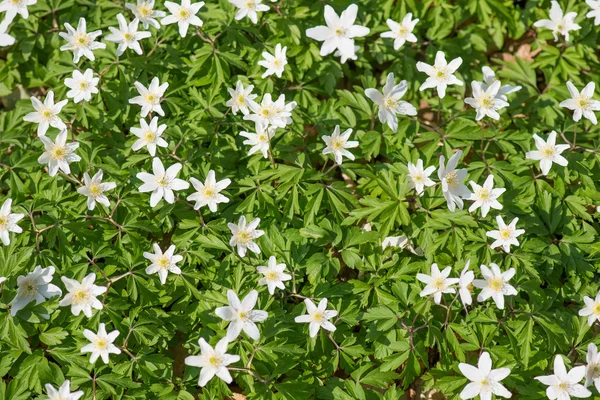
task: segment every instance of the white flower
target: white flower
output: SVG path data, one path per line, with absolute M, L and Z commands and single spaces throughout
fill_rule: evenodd
M 354 38 L 369 35 L 370 29 L 359 25 L 354 25 L 359 7 L 355 4 L 351 4 L 339 17 L 331 6 L 326 5 L 324 11 L 324 16 L 327 26 L 319 26 L 312 28 L 306 30 L 306 35 L 310 38 L 323 42 L 320 52 L 321 57 L 332 53 L 337 49 L 340 51 L 341 55 L 350 58 L 354 57 L 355 52 L 354 47 Z
M 63 130 L 57 135 L 55 143 L 46 136 L 40 136 L 39 138 L 43 143 L 45 151 L 38 159 L 39 164 L 47 164 L 49 173 L 51 177 L 56 175 L 59 169 L 63 171 L 66 175 L 70 173 L 70 168 L 69 163 L 73 162 L 77 162 L 81 160 L 80 156 L 79 156 L 73 152 L 79 147 L 79 143 L 75 142 L 67 143 L 67 130 Z
M 277 44 L 275 48 L 274 56 L 267 52 L 263 52 L 262 55 L 264 59 L 258 62 L 258 65 L 263 66 L 267 70 L 263 73 L 262 78 L 275 74 L 277 77 L 281 78 L 284 69 L 288 62 L 286 56 L 287 46 L 282 47 L 281 44 Z
M 568 162 L 564 157 L 560 155 L 563 151 L 569 148 L 570 146 L 566 144 L 562 145 L 555 145 L 557 132 L 551 131 L 546 142 L 535 133 L 533 136 L 537 150 L 526 153 L 526 159 L 540 160 L 540 168 L 543 175 L 547 175 L 551 168 L 553 163 L 556 163 L 561 166 L 567 166 Z
M 240 361 L 240 356 L 226 353 L 229 342 L 226 338 L 222 338 L 217 344 L 214 349 L 201 337 L 198 342 L 200 346 L 201 352 L 201 356 L 189 356 L 185 358 L 185 364 L 191 366 L 201 368 L 198 385 L 204 387 L 215 375 L 227 383 L 231 383 L 233 380 L 227 368 L 227 365 Z
M 17 223 L 24 218 L 24 214 L 20 214 L 11 213 L 12 200 L 11 198 L 7 198 L 0 209 L 0 239 L 5 246 L 8 246 L 10 243 L 10 232 L 21 233 L 23 230 Z
M 484 90 L 482 84 L 473 80 L 471 84 L 473 97 L 467 97 L 464 102 L 476 109 L 476 120 L 478 121 L 484 118 L 486 115 L 495 120 L 499 120 L 500 116 L 498 110 L 508 106 L 509 103 L 499 98 L 498 94 L 501 86 L 500 80 L 497 80 Z
M 172 245 L 163 253 L 159 245 L 155 243 L 153 244 L 154 254 L 145 251 L 142 255 L 152 263 L 147 267 L 145 271 L 148 275 L 156 273 L 158 274 L 161 284 L 165 285 L 168 272 L 180 275 L 182 270 L 175 264 L 183 260 L 183 256 L 174 254 L 176 247 Z
M 49 90 L 43 103 L 36 98 L 32 96 L 31 101 L 33 106 L 36 111 L 28 113 L 23 119 L 28 122 L 38 123 L 37 133 L 40 137 L 45 135 L 50 126 L 54 127 L 60 130 L 66 129 L 66 126 L 62 120 L 58 115 L 62 109 L 68 102 L 68 100 L 63 100 L 55 104 L 54 101 L 54 91 Z
M 243 144 L 252 146 L 248 153 L 249 157 L 259 151 L 262 153 L 264 158 L 267 158 L 270 147 L 270 140 L 274 135 L 277 127 L 272 125 L 273 126 L 266 127 L 261 124 L 256 124 L 256 133 L 241 131 L 239 135 L 247 138 L 247 140 L 243 141 Z
M 167 25 L 175 23 L 178 23 L 179 32 L 181 37 L 185 37 L 187 33 L 189 25 L 201 27 L 204 23 L 200 18 L 196 16 L 202 6 L 204 6 L 205 2 L 191 3 L 190 0 L 182 0 L 180 5 L 170 1 L 165 1 L 164 4 L 172 15 L 167 16 L 161 20 L 162 25 Z
M 600 320 L 600 291 L 594 300 L 588 296 L 584 296 L 585 307 L 579 311 L 579 316 L 588 316 L 588 325 L 592 326 L 596 320 Z
M 120 332 L 116 329 L 110 333 L 106 333 L 105 323 L 100 323 L 96 334 L 86 328 L 83 332 L 83 336 L 91 342 L 79 350 L 83 353 L 92 353 L 90 359 L 90 363 L 94 364 L 97 359 L 101 357 L 104 363 L 108 365 L 109 359 L 109 354 L 120 354 L 122 351 L 113 344 L 114 340 L 119 336 Z
M 228 290 L 227 295 L 229 306 L 219 307 L 215 310 L 215 314 L 226 321 L 231 321 L 228 327 L 226 338 L 231 341 L 237 338 L 242 330 L 252 339 L 257 341 L 260 337 L 260 333 L 255 322 L 261 322 L 267 319 L 268 315 L 267 311 L 257 310 L 253 309 L 257 302 L 258 294 L 257 290 L 252 290 L 241 302 L 236 294 L 233 290 Z
M 66 93 L 68 98 L 73 98 L 74 103 L 78 103 L 83 100 L 87 101 L 91 101 L 91 95 L 98 93 L 97 85 L 99 81 L 99 78 L 93 76 L 93 70 L 88 68 L 83 74 L 79 70 L 74 70 L 71 78 L 65 78 L 64 84 L 71 90 Z
M 189 188 L 189 183 L 176 177 L 183 166 L 179 163 L 175 163 L 165 171 L 163 164 L 160 159 L 155 157 L 152 162 L 153 170 L 153 174 L 145 172 L 140 172 L 135 176 L 144 183 L 139 187 L 139 192 L 152 192 L 150 199 L 150 203 L 151 207 L 155 207 L 163 197 L 167 203 L 172 204 L 175 200 L 173 191 L 185 190 Z
M 232 236 L 229 243 L 232 247 L 237 247 L 237 252 L 240 257 L 244 257 L 248 249 L 257 254 L 260 254 L 260 247 L 253 241 L 263 235 L 264 231 L 256 229 L 260 222 L 260 218 L 256 218 L 246 225 L 246 217 L 241 216 L 237 225 L 233 223 L 228 223 L 228 228 L 230 229 Z
M 401 100 L 408 88 L 407 82 L 403 80 L 398 85 L 394 85 L 394 73 L 389 73 L 386 79 L 386 83 L 383 88 L 383 94 L 376 89 L 370 88 L 365 90 L 365 95 L 375 103 L 379 109 L 379 119 L 382 123 L 386 123 L 396 133 L 398 126 L 398 120 L 396 114 L 413 116 L 418 114 L 415 107 L 409 103 Z
M 125 6 L 132 11 L 134 15 L 143 25 L 144 29 L 147 29 L 150 25 L 157 29 L 160 29 L 160 25 L 156 18 L 160 18 L 166 16 L 166 13 L 163 11 L 154 10 L 154 0 L 137 0 L 137 4 L 126 3 Z
M 596 26 L 600 25 L 600 0 L 586 0 L 587 5 L 593 9 L 587 13 L 586 16 L 588 18 L 595 18 L 594 23 L 595 27 Z
M 252 93 L 254 86 L 250 85 L 244 88 L 243 83 L 238 79 L 235 89 L 229 88 L 227 89 L 231 97 L 226 103 L 226 106 L 231 107 L 233 113 L 235 116 L 239 110 L 245 115 L 249 115 L 249 110 L 248 108 L 251 103 L 256 103 L 252 100 L 258 96 Z
M 340 50 L 336 50 L 334 53 L 335 58 L 336 57 L 340 57 L 340 62 L 341 64 L 345 64 L 348 59 L 354 60 L 358 60 L 358 56 L 356 52 L 360 49 L 360 46 L 354 46 L 354 53 L 350 54 L 341 53 Z
M 430 166 L 425 169 L 424 168 L 422 159 L 418 159 L 416 165 L 412 164 L 412 162 L 409 162 L 407 168 L 408 166 L 409 189 L 415 189 L 418 196 L 422 196 L 425 187 L 430 187 L 435 185 L 435 182 L 428 177 L 434 172 L 436 168 L 434 166 Z
M 567 372 L 564 362 L 561 355 L 557 355 L 554 360 L 554 374 L 552 375 L 535 377 L 535 379 L 548 386 L 546 393 L 549 399 L 570 400 L 571 396 L 578 398 L 585 398 L 591 396 L 591 392 L 579 383 L 584 377 L 586 373 L 586 367 L 582 365 L 574 368 Z
M 483 290 L 478 294 L 477 299 L 480 303 L 491 297 L 494 301 L 496 305 L 500 310 L 504 309 L 504 296 L 512 296 L 518 293 L 516 289 L 507 282 L 517 273 L 513 267 L 502 273 L 500 269 L 495 263 L 490 263 L 491 269 L 484 265 L 480 265 L 481 272 L 484 278 L 483 280 L 479 279 L 475 279 L 472 285 Z
M 286 268 L 286 264 L 282 263 L 281 264 L 277 264 L 275 256 L 270 256 L 268 262 L 268 266 L 257 266 L 257 272 L 265 276 L 259 279 L 258 284 L 262 286 L 266 285 L 268 289 L 269 294 L 273 295 L 276 288 L 283 290 L 285 290 L 285 285 L 283 282 L 291 280 L 292 276 L 284 272 Z
M 483 66 L 482 70 L 484 82 L 480 82 L 481 89 L 484 91 L 490 86 L 497 80 L 493 71 L 489 66 Z M 498 98 L 506 102 L 507 102 L 507 94 L 513 93 L 520 90 L 523 87 L 519 86 L 504 85 L 500 87 L 496 96 Z
M 407 41 L 413 43 L 417 43 L 417 38 L 412 32 L 419 21 L 419 19 L 417 18 L 413 20 L 412 17 L 412 13 L 407 13 L 400 24 L 390 19 L 387 19 L 386 22 L 390 30 L 381 34 L 382 38 L 394 38 L 394 49 L 399 50 Z
M 157 77 L 154 77 L 151 82 L 148 88 L 147 88 L 137 81 L 134 84 L 140 95 L 130 99 L 129 104 L 136 104 L 142 106 L 141 115 L 143 118 L 151 112 L 155 112 L 161 116 L 165 115 L 163 110 L 160 104 L 165 92 L 170 83 L 166 82 L 160 85 Z
M 403 236 L 390 236 L 383 239 L 382 244 L 382 249 L 384 250 L 389 247 L 397 247 L 403 249 L 408 249 L 412 253 L 418 256 L 423 256 L 423 252 L 420 247 L 414 248 L 410 240 L 406 236 L 402 235 Z
M 474 272 L 469 269 L 470 265 L 470 260 L 467 260 L 466 264 L 462 271 L 458 282 L 460 299 L 465 306 L 472 304 L 472 299 L 470 287 L 474 279 Z
M 459 282 L 459 278 L 449 278 L 451 271 L 451 267 L 446 267 L 441 273 L 437 264 L 433 263 L 431 267 L 431 275 L 419 273 L 416 276 L 418 280 L 426 284 L 426 287 L 420 292 L 420 296 L 423 297 L 433 295 L 436 304 L 440 304 L 443 293 L 456 293 L 456 290 L 450 286 L 452 286 Z
M 74 279 L 70 279 L 64 276 L 60 277 L 68 292 L 65 296 L 59 303 L 60 306 L 71 306 L 71 312 L 77 317 L 83 310 L 83 314 L 90 319 L 92 316 L 92 308 L 99 310 L 103 308 L 103 305 L 96 297 L 107 292 L 107 287 L 94 285 L 96 277 L 95 273 L 91 273 L 83 279 L 81 283 Z
M 600 355 L 597 347 L 593 342 L 588 345 L 586 372 L 585 379 L 585 387 L 588 387 L 594 384 L 597 390 L 600 391 Z
M 58 390 L 51 385 L 46 383 L 45 387 L 47 392 L 48 400 L 77 400 L 81 398 L 85 393 L 81 390 L 74 392 L 70 391 L 70 380 L 65 380 Z
M 505 252 L 510 253 L 510 245 L 519 246 L 519 242 L 516 238 L 526 232 L 522 229 L 516 229 L 516 223 L 518 222 L 518 218 L 514 218 L 509 225 L 506 225 L 502 217 L 498 215 L 496 219 L 498 226 L 498 230 L 495 230 L 486 232 L 486 236 L 487 236 L 496 240 L 489 246 L 493 249 L 499 246 L 502 246 Z
M 210 170 L 207 175 L 206 179 L 204 183 L 194 178 L 190 178 L 190 181 L 197 192 L 187 197 L 187 201 L 195 201 L 194 209 L 197 210 L 208 205 L 211 212 L 217 212 L 217 204 L 222 203 L 228 203 L 230 199 L 219 193 L 231 184 L 231 180 L 227 178 L 217 182 L 215 176 L 215 170 Z
M 569 39 L 569 31 L 573 31 L 581 29 L 581 26 L 575 23 L 574 21 L 577 16 L 577 12 L 571 12 L 564 15 L 562 9 L 557 1 L 551 1 L 552 5 L 549 13 L 550 19 L 544 19 L 534 23 L 534 27 L 551 29 L 555 40 L 558 41 L 558 34 L 564 35 L 567 42 Z
M 468 383 L 460 394 L 460 398 L 464 400 L 474 398 L 479 395 L 482 400 L 486 399 L 491 400 L 492 394 L 506 398 L 511 398 L 512 393 L 505 388 L 500 382 L 508 376 L 511 372 L 509 368 L 503 368 L 492 370 L 492 361 L 488 352 L 483 352 L 479 359 L 477 367 L 464 363 L 459 363 L 459 369 L 464 376 L 472 382 Z
M 13 22 L 6 19 L 1 22 L 0 23 L 0 47 L 10 46 L 14 44 L 15 42 L 15 38 L 9 34 L 7 32 L 10 22 Z
M 51 283 L 55 269 L 52 265 L 46 268 L 37 266 L 33 271 L 24 276 L 19 276 L 17 280 L 18 289 L 15 298 L 10 302 L 11 308 L 11 315 L 15 316 L 18 311 L 22 309 L 33 300 L 37 306 L 49 298 L 62 295 L 62 291 L 56 286 Z
M 323 298 L 316 307 L 311 299 L 306 298 L 304 301 L 306 308 L 307 314 L 295 317 L 295 322 L 300 323 L 309 323 L 309 337 L 314 338 L 321 328 L 331 332 L 335 331 L 336 329 L 335 325 L 328 320 L 335 317 L 339 314 L 336 310 L 327 310 L 328 299 Z
M 600 101 L 594 100 L 592 99 L 594 94 L 595 87 L 595 83 L 593 82 L 588 83 L 580 93 L 576 87 L 568 80 L 567 86 L 572 98 L 564 101 L 560 103 L 560 107 L 564 107 L 574 111 L 573 120 L 576 122 L 580 120 L 582 116 L 588 119 L 595 125 L 597 124 L 597 119 L 593 111 L 600 111 Z
M 38 0 L 5 0 L 0 3 L 0 13 L 5 11 L 5 19 L 10 22 L 15 18 L 17 14 L 21 15 L 24 19 L 28 19 L 29 15 L 28 8 L 26 7 L 36 4 Z
M 462 211 L 464 204 L 462 199 L 469 197 L 471 194 L 466 186 L 463 182 L 467 174 L 467 169 L 462 169 L 456 170 L 458 162 L 462 155 L 462 150 L 458 150 L 448 161 L 448 165 L 444 166 L 445 158 L 442 154 L 440 157 L 440 163 L 438 171 L 438 176 L 442 183 L 442 188 L 443 194 L 447 202 L 448 207 L 450 211 L 454 212 L 457 205 Z
M 105 35 L 105 40 L 107 40 L 118 44 L 117 52 L 117 56 L 121 55 L 129 48 L 135 51 L 138 55 L 142 55 L 143 53 L 142 49 L 139 43 L 140 40 L 151 37 L 151 33 L 147 31 L 138 31 L 139 21 L 137 18 L 127 25 L 127 23 L 123 15 L 119 13 L 117 17 L 119 28 L 111 27 L 108 28 L 112 34 Z
M 341 134 L 339 125 L 336 125 L 334 131 L 331 136 L 323 135 L 322 138 L 326 145 L 321 154 L 328 154 L 333 153 L 337 165 L 341 165 L 343 161 L 343 155 L 351 160 L 355 159 L 354 155 L 345 149 L 359 147 L 359 141 L 348 141 L 353 129 L 348 129 Z
M 106 44 L 100 42 L 96 42 L 95 39 L 101 35 L 103 31 L 99 30 L 87 33 L 86 22 L 85 18 L 80 18 L 76 31 L 69 23 L 63 24 L 67 30 L 67 33 L 61 32 L 58 34 L 69 43 L 60 47 L 60 51 L 73 51 L 74 56 L 73 62 L 77 64 L 83 55 L 93 62 L 95 58 L 93 51 L 97 49 L 106 49 Z
M 154 157 L 156 153 L 157 146 L 164 147 L 164 148 L 168 147 L 168 143 L 161 137 L 167 126 L 165 123 L 158 126 L 158 117 L 154 116 L 149 125 L 144 118 L 140 118 L 140 127 L 134 127 L 130 128 L 130 132 L 139 138 L 139 139 L 134 142 L 132 146 L 132 150 L 136 151 L 144 147 L 146 147 L 150 155 Z
M 87 206 L 89 210 L 94 210 L 96 202 L 108 207 L 110 206 L 110 201 L 103 192 L 116 188 L 116 182 L 108 182 L 102 183 L 103 171 L 100 169 L 91 179 L 87 172 L 84 173 L 84 186 L 77 189 L 78 193 L 88 197 Z
M 229 0 L 229 2 L 238 8 L 235 17 L 236 20 L 240 20 L 246 16 L 255 24 L 258 22 L 258 12 L 268 11 L 269 9 L 268 5 L 261 4 L 263 0 Z
M 420 86 L 419 90 L 422 91 L 429 88 L 436 88 L 440 98 L 444 98 L 446 93 L 447 86 L 452 85 L 456 85 L 463 86 L 463 82 L 456 78 L 454 74 L 462 63 L 462 58 L 460 57 L 454 59 L 449 64 L 446 62 L 445 55 L 442 51 L 438 51 L 435 58 L 435 62 L 433 66 L 420 62 L 417 63 L 417 70 L 425 73 L 429 76 L 424 83 Z
M 481 207 L 482 218 L 485 218 L 491 208 L 498 210 L 502 209 L 502 204 L 498 202 L 497 198 L 507 190 L 504 188 L 493 188 L 493 175 L 490 174 L 486 179 L 482 187 L 473 181 L 469 182 L 474 192 L 466 199 L 474 202 L 469 208 L 469 212 L 472 212 Z
M 263 97 L 262 101 L 260 104 L 253 102 L 247 105 L 252 110 L 253 114 L 245 115 L 243 120 L 249 120 L 254 121 L 258 130 L 258 125 L 261 124 L 267 126 L 273 125 L 282 128 L 292 123 L 291 112 L 298 104 L 294 101 L 286 104 L 284 94 L 280 95 L 278 99 L 274 102 L 272 100 L 271 94 L 266 93 Z

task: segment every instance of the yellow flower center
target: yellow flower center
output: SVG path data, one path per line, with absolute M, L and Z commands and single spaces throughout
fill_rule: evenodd
M 489 95 L 487 95 L 481 100 L 480 104 L 482 108 L 489 109 L 493 108 L 495 104 L 495 100 L 493 96 Z
M 169 180 L 166 176 L 161 176 L 163 177 L 159 177 L 156 181 L 156 183 L 160 186 L 164 187 L 168 187 L 170 185 L 170 181 Z
M 46 119 L 50 119 L 54 116 L 53 115 L 52 111 L 48 109 L 44 109 L 42 112 L 42 116 Z
M 489 288 L 494 291 L 496 292 L 500 292 L 503 288 L 504 284 L 502 277 L 494 277 L 489 279 L 487 283 Z
M 73 293 L 72 298 L 72 303 L 77 305 L 78 304 L 87 303 L 90 297 L 90 295 L 89 291 L 85 290 L 78 290 L 77 292 Z
M 149 17 L 152 13 L 153 10 L 146 4 L 141 5 L 143 6 L 138 7 L 138 13 L 143 16 L 145 17 Z
M 313 321 L 316 322 L 320 323 L 324 321 L 324 313 L 321 311 L 317 311 L 317 312 L 313 314 Z
M 154 142 L 156 135 L 154 132 L 150 131 L 146 131 L 144 134 L 144 139 L 148 142 Z
M 590 363 L 589 367 L 588 367 L 590 372 L 591 372 L 592 379 L 594 379 L 594 380 L 600 377 L 600 363 Z
M 82 90 L 86 90 L 89 86 L 88 82 L 84 81 L 81 81 L 79 84 L 80 89 Z
M 243 230 L 245 231 L 239 231 L 237 234 L 237 241 L 242 244 L 247 244 L 251 242 L 252 241 L 252 237 L 249 231 Z
M 550 158 L 555 156 L 556 152 L 554 146 L 545 146 L 542 151 L 542 153 L 546 158 Z
M 131 40 L 133 36 L 133 35 L 130 34 L 130 33 L 126 33 L 125 32 L 124 37 L 126 40 Z
M 334 151 L 338 151 L 344 149 L 344 146 L 345 142 L 343 138 L 339 137 L 332 139 L 331 143 L 331 147 Z
M 249 312 L 244 311 L 240 311 L 238 314 L 239 318 L 243 320 L 247 320 L 249 317 Z
M 9 222 L 9 216 L 7 215 L 0 215 L 0 231 L 3 231 L 7 229 Z
M 597 316 L 600 316 L 600 303 L 596 303 L 593 308 L 593 314 Z
M 507 227 L 505 227 L 500 229 L 499 230 L 499 239 L 503 240 L 507 240 L 511 238 L 512 234 L 511 230 Z
M 157 96 L 151 93 L 150 93 L 146 95 L 146 101 L 149 103 L 153 104 L 157 104 L 159 99 L 158 98 Z
M 103 193 L 102 189 L 100 185 L 96 183 L 94 183 L 89 186 L 89 192 L 95 197 L 99 196 Z
M 163 270 L 167 270 L 170 264 L 170 263 L 169 259 L 165 256 L 164 255 L 159 258 L 158 258 L 156 262 L 158 267 Z
M 90 40 L 89 36 L 85 33 L 77 33 L 75 37 L 75 44 L 77 47 L 86 46 L 90 43 L 91 40 Z
M 490 190 L 483 188 L 478 192 L 478 196 L 481 201 L 485 201 L 488 200 L 491 196 Z
M 213 187 L 207 186 L 205 186 L 204 191 L 205 196 L 210 197 L 214 196 L 216 193 L 216 192 Z
M 449 187 L 454 187 L 458 185 L 458 179 L 456 171 L 452 171 L 448 173 L 447 173 L 445 177 L 446 182 Z
M 100 338 L 96 341 L 95 345 L 97 349 L 103 351 L 108 349 L 109 345 L 109 344 L 104 338 Z
M 66 147 L 60 146 L 55 146 L 50 153 L 51 158 L 55 160 L 64 160 L 67 154 L 67 151 Z
M 237 99 L 237 101 L 239 104 L 243 104 L 245 103 L 245 99 L 243 95 L 239 95 Z
M 344 36 L 345 34 L 345 29 L 340 27 L 341 28 L 336 29 L 335 34 L 338 36 Z
M 397 101 L 391 98 L 387 98 L 385 102 L 385 104 L 386 108 L 391 109 L 393 109 L 397 107 Z
M 400 34 L 398 35 L 406 35 L 408 33 L 408 29 L 406 27 L 402 26 L 401 26 L 398 33 Z
M 278 281 L 279 279 L 279 274 L 275 271 L 268 271 L 266 275 L 266 279 L 269 281 Z
M 445 289 L 446 285 L 443 278 L 441 277 L 435 277 L 431 284 L 437 290 L 441 290 Z
M 38 287 L 35 281 L 28 279 L 22 284 L 21 288 L 24 295 L 29 297 L 33 297 L 37 296 L 38 292 Z
M 580 108 L 585 111 L 589 109 L 591 105 L 591 103 L 590 98 L 586 97 L 588 96 L 580 95 L 578 102 Z
M 223 362 L 222 358 L 216 355 L 211 356 L 208 361 L 211 366 L 215 368 L 218 368 L 222 366 Z
M 180 8 L 179 15 L 181 19 L 187 19 L 189 18 L 191 13 L 190 12 L 188 9 L 184 8 Z

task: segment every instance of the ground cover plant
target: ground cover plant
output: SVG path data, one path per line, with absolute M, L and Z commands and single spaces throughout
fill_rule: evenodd
M 0 399 L 385 399 L 600 398 L 600 357 L 597 350 L 600 314 L 600 221 L 598 99 L 600 1 L 409 0 L 313 1 L 224 0 L 213 2 L 42 0 L 1 0 L 0 5 L 0 365 Z

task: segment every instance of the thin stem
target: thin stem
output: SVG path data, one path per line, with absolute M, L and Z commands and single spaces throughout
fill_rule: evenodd
M 329 173 L 330 172 L 336 167 L 339 165 L 336 163 L 334 163 L 324 174 L 324 175 L 328 175 Z
M 341 347 L 340 347 L 332 336 L 331 333 L 327 332 L 327 335 L 331 341 L 334 345 L 335 347 L 338 352 L 341 351 Z
M 271 139 L 269 139 L 269 146 L 268 153 L 271 164 L 273 169 L 276 169 L 276 164 L 273 155 L 272 147 L 271 143 Z
M 268 386 L 269 382 L 269 380 L 263 378 L 257 373 L 253 370 L 249 368 L 230 367 L 226 367 L 229 369 L 227 370 L 236 371 L 243 371 L 247 372 L 259 381 Z

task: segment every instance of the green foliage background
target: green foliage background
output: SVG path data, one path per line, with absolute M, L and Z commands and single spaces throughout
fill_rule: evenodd
M 14 211 L 28 214 L 19 224 L 26 230 L 0 251 L 0 276 L 10 277 L 3 285 L 0 312 L 0 399 L 42 398 L 44 383 L 60 384 L 65 379 L 97 399 L 215 399 L 243 392 L 250 399 L 396 399 L 415 386 L 434 388 L 455 399 L 466 382 L 457 369 L 458 362 L 475 363 L 481 350 L 490 351 L 496 367 L 509 366 L 513 373 L 503 382 L 519 398 L 542 399 L 546 388 L 531 378 L 549 373 L 554 354 L 568 355 L 573 366 L 584 363 L 587 345 L 599 331 L 577 315 L 584 295 L 595 297 L 599 289 L 599 214 L 598 128 L 586 121 L 579 124 L 576 149 L 564 153 L 570 164 L 564 169 L 555 165 L 547 177 L 539 176 L 539 168 L 524 155 L 533 145 L 532 134 L 555 130 L 574 142 L 572 114 L 557 105 L 569 96 L 565 83 L 569 79 L 578 87 L 599 79 L 598 28 L 584 16 L 589 9 L 583 1 L 561 1 L 564 10 L 577 11 L 581 30 L 573 34 L 571 43 L 554 42 L 550 31 L 535 32 L 533 22 L 547 17 L 550 1 L 456 0 L 359 0 L 359 22 L 372 30 L 369 36 L 357 39 L 359 59 L 341 66 L 336 57 L 319 57 L 319 44 L 304 35 L 307 28 L 323 24 L 323 1 L 281 0 L 253 26 L 248 19 L 234 21 L 234 7 L 224 0 L 207 3 L 200 12 L 205 40 L 191 32 L 182 40 L 175 26 L 164 27 L 142 42 L 144 56 L 128 51 L 117 60 L 113 43 L 95 53 L 97 61 L 82 60 L 78 67 L 103 71 L 99 92 L 89 103 L 70 103 L 62 110 L 83 161 L 71 164 L 73 178 L 103 168 L 106 181 L 117 181 L 118 188 L 109 193 L 112 207 L 86 211 L 85 198 L 75 192 L 78 185 L 62 176 L 51 178 L 37 160 L 43 148 L 33 125 L 21 119 L 33 109 L 27 96 L 14 104 L 6 97 L 0 112 L 0 169 L 2 198 L 13 197 Z M 36 97 L 52 89 L 58 101 L 67 97 L 63 80 L 73 72 L 72 52 L 61 52 L 63 23 L 86 17 L 89 31 L 115 26 L 118 12 L 132 18 L 121 1 L 38 0 L 28 20 L 17 17 L 9 32 L 18 39 L 13 47 L 0 49 L 0 95 L 7 96 L 20 85 Z M 262 286 L 257 308 L 269 311 L 269 319 L 259 325 L 261 340 L 254 343 L 242 334 L 228 351 L 242 356 L 237 368 L 248 364 L 265 383 L 237 370 L 231 387 L 216 379 L 201 391 L 197 386 L 198 369 L 183 366 L 185 356 L 199 353 L 199 336 L 215 344 L 227 331 L 213 309 L 225 304 L 228 287 L 243 295 L 257 286 L 256 266 L 263 265 L 272 254 L 295 275 L 296 294 L 318 299 L 327 297 L 340 316 L 334 336 L 338 350 L 324 333 L 311 341 L 306 326 L 293 321 L 305 308 L 291 287 L 270 297 Z M 158 149 L 166 166 L 181 160 L 184 166 L 179 178 L 204 178 L 210 168 L 233 182 L 226 192 L 231 201 L 213 214 L 203 207 L 201 216 L 184 200 L 191 192 L 180 193 L 178 202 L 149 208 L 149 194 L 139 194 L 136 172 L 150 169 L 151 157 L 143 150 L 134 154 L 129 128 L 139 125 L 139 107 L 127 104 L 136 93 L 132 82 L 148 83 L 154 75 L 170 84 L 163 104 L 169 149 Z M 501 198 L 504 220 L 517 216 L 526 233 L 511 254 L 490 249 L 486 231 L 496 229 L 495 212 L 483 219 L 466 211 L 448 212 L 439 185 L 417 200 L 407 189 L 406 164 L 423 157 L 426 165 L 437 165 L 440 154 L 449 157 L 458 147 L 464 151 L 463 164 L 469 171 L 468 179 L 480 183 L 492 172 L 498 186 L 508 188 Z M 519 292 L 501 312 L 492 302 L 474 303 L 468 312 L 448 294 L 440 307 L 418 296 L 423 285 L 415 280 L 416 272 L 428 272 L 432 262 L 453 267 L 455 277 L 469 258 L 479 278 L 479 265 L 492 262 L 518 270 L 513 281 Z M 38 266 L 56 265 L 55 283 L 64 289 L 59 276 L 81 278 L 91 271 L 98 272 L 97 284 L 109 284 L 99 271 L 112 280 L 105 306 L 90 321 L 51 301 L 11 318 L 7 305 L 16 293 L 16 279 Z M 249 157 L 239 130 L 253 131 L 253 124 L 226 110 L 227 91 L 238 79 L 255 85 L 255 94 L 281 94 L 298 103 L 291 126 L 278 130 L 272 144 L 276 166 L 257 155 Z M 464 104 L 472 80 L 482 80 L 483 65 L 491 65 L 504 84 L 521 85 L 499 122 L 474 123 L 475 111 Z M 417 118 L 401 117 L 397 134 L 381 124 L 363 89 L 382 86 L 388 71 L 410 83 L 406 99 L 421 110 Z M 450 88 L 437 117 L 438 100 L 433 91 L 417 92 L 426 75 L 416 72 L 416 61 L 432 62 L 437 49 L 464 60 L 457 74 L 467 85 Z M 125 345 L 132 354 L 112 355 L 110 365 L 88 363 L 89 355 L 79 353 L 85 327 L 95 331 L 100 321 L 121 332 L 116 345 Z M 355 160 L 325 174 L 322 137 L 339 124 L 361 142 Z M 261 218 L 261 255 L 241 259 L 230 249 L 227 222 L 237 222 L 240 215 Z M 175 244 L 184 257 L 181 276 L 170 275 L 165 286 L 143 272 L 148 262 L 141 255 L 155 244 Z M 409 11 L 421 20 L 414 31 L 420 41 L 394 52 L 391 40 L 378 38 L 388 17 L 399 21 Z M 263 51 L 272 51 L 278 42 L 288 46 L 288 64 L 282 78 L 260 79 L 263 69 L 257 65 Z M 424 257 L 380 245 L 383 237 L 404 234 L 424 250 Z M 530 44 L 536 60 L 503 61 L 505 53 L 515 54 L 522 44 Z M 338 13 L 351 3 L 332 2 Z M 373 232 L 361 232 L 364 222 L 371 222 Z M 38 315 L 51 313 L 48 322 Z

